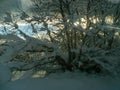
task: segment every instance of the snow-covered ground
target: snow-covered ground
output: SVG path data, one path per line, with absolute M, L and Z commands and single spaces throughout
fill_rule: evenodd
M 79 78 L 77 78 L 74 76 L 70 78 L 71 77 L 66 77 L 70 75 L 68 74 L 72 74 L 70 73 L 69 73 L 65 76 L 59 76 L 57 79 L 56 77 L 58 74 L 52 76 L 52 78 L 45 78 L 39 79 L 41 78 L 33 79 L 24 79 L 11 82 L 9 82 L 3 85 L 2 86 L 0 90 L 120 90 L 120 80 L 110 78 L 106 77 L 97 77 L 83 76 L 79 75 Z
M 20 30 L 21 31 L 27 35 L 30 36 L 34 36 L 32 37 L 39 35 L 48 33 L 47 32 L 47 30 L 42 26 L 44 25 L 39 25 L 37 24 L 33 25 L 33 26 L 33 27 L 31 26 L 31 24 L 27 24 L 23 23 L 25 24 L 19 23 L 18 24 L 18 29 L 14 29 L 16 28 L 12 25 L 0 25 L 0 35 L 5 35 L 13 33 L 15 35 L 16 35 L 21 38 L 23 36 L 20 34 Z M 53 25 L 48 25 L 49 30 L 58 29 L 52 26 Z M 33 28 L 34 26 L 34 29 L 33 31 Z
M 93 75 L 83 74 L 77 71 L 73 73 L 71 72 L 58 73 L 54 74 L 50 74 L 49 76 L 42 78 L 27 78 L 14 81 L 9 81 L 10 77 L 9 69 L 6 66 L 0 65 L 0 90 L 120 90 L 120 79 L 116 78 L 114 78 L 106 76 L 101 76 Z M 7 79 L 4 79 L 5 78 Z

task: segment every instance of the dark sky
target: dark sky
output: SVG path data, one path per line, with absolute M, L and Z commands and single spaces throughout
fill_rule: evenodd
M 16 9 L 16 8 L 21 6 L 21 0 L 0 0 L 0 9 L 1 7 L 0 11 L 8 10 L 12 10 Z
M 15 11 L 22 7 L 22 9 L 25 9 L 29 7 L 31 3 L 30 4 L 30 0 L 0 0 L 0 14 L 5 12 L 8 11 Z

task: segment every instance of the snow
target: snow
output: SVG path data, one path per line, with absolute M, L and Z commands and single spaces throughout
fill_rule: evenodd
M 33 79 L 31 78 L 19 80 L 12 82 L 10 82 L 4 85 L 0 90 L 120 90 L 119 81 L 114 80 L 109 78 L 96 78 L 90 77 L 92 78 L 83 76 L 82 77 L 78 79 L 74 77 L 75 78 L 67 78 L 65 77 L 61 79 L 59 78 L 49 78 Z
M 6 66 L 2 64 L 0 64 L 0 84 L 3 83 L 4 83 L 10 80 L 11 78 L 11 74 L 10 69 Z M 1 90 L 1 89 L 0 88 L 0 90 Z
M 107 76 L 90 75 L 78 72 L 68 72 L 51 74 L 45 77 L 39 78 L 32 77 L 31 71 L 27 72 L 26 73 L 22 78 L 16 77 L 19 80 L 15 80 L 11 81 L 12 80 L 11 76 L 12 78 L 11 72 L 9 68 L 15 67 L 20 68 L 18 67 L 22 67 L 26 64 L 25 63 L 15 62 L 9 62 L 14 56 L 23 49 L 25 49 L 24 47 L 26 46 L 26 50 L 30 46 L 34 46 L 34 47 L 38 48 L 38 46 L 43 48 L 42 45 L 43 44 L 47 45 L 48 43 L 40 41 L 37 40 L 29 37 L 30 41 L 26 39 L 26 42 L 22 40 L 16 36 L 11 34 L 12 33 L 8 30 L 12 27 L 7 27 L 9 35 L 7 35 L 5 33 L 0 32 L 2 34 L 1 36 L 0 34 L 0 39 L 4 39 L 16 41 L 16 42 L 12 42 L 8 43 L 8 46 L 4 46 L 7 48 L 5 54 L 0 56 L 0 64 L 0 90 L 120 90 L 120 78 L 114 78 Z M 30 36 L 34 33 L 32 33 L 30 25 L 26 26 L 22 25 L 18 28 L 29 36 Z M 34 66 L 34 62 L 33 64 L 30 64 L 23 68 L 30 68 Z M 58 53 L 57 51 L 52 53 L 54 57 L 54 54 Z M 49 46 L 54 47 L 53 45 L 49 43 Z M 37 27 L 36 25 L 36 29 L 38 29 L 41 27 Z M 77 52 L 77 50 L 72 50 L 75 52 Z M 4 66 L 3 63 L 7 63 Z M 1 27 L 0 27 L 1 30 L 3 28 Z M 19 33 L 17 34 L 16 32 L 17 36 Z M 20 42 L 17 42 L 18 40 Z M 67 55 L 63 56 L 64 57 Z M 26 45 L 30 45 L 28 46 Z
M 11 60 L 11 58 L 15 57 L 18 52 L 22 50 L 22 48 L 27 44 L 21 41 L 17 41 L 19 42 L 10 42 L 6 44 L 6 48 L 4 49 L 6 49 L 5 53 L 0 56 L 0 63 L 3 62 L 1 63 L 5 62 L 9 62 L 7 61 Z M 3 46 L 0 47 L 3 48 Z M 6 37 L 7 37 L 7 36 L 6 35 Z
M 20 24 L 19 22 L 18 27 L 19 30 L 15 29 L 16 28 L 12 25 L 0 25 L 0 35 L 7 35 L 12 33 L 12 34 L 16 35 L 21 38 L 23 38 L 23 35 L 19 32 L 21 31 L 27 35 L 30 36 L 34 37 L 38 35 L 39 33 L 39 35 L 44 34 L 48 33 L 47 32 L 47 31 L 42 24 L 37 24 L 33 25 L 33 26 L 32 28 L 31 24 Z M 55 29 L 56 31 L 57 29 L 57 27 L 50 25 L 48 25 L 49 30 L 51 30 L 51 31 Z M 34 31 L 33 29 L 34 26 Z M 5 29 L 6 27 L 6 31 Z
M 47 44 L 46 42 L 42 42 L 35 39 L 33 39 L 29 37 L 31 42 L 27 41 L 25 42 L 17 37 L 17 36 L 10 34 L 12 35 L 8 34 L 6 38 L 6 35 L 0 35 L 0 39 L 4 39 L 15 40 L 17 41 L 15 42 L 9 43 L 9 45 L 5 47 L 7 47 L 6 53 L 4 55 L 0 56 L 0 63 L 5 63 L 7 64 L 4 64 L 6 65 L 0 64 L 0 90 L 120 90 L 120 79 L 118 78 L 114 78 L 106 76 L 102 76 L 94 75 L 83 74 L 79 72 L 69 72 L 59 73 L 51 74 L 48 76 L 41 78 L 36 78 L 30 77 L 31 71 L 26 74 L 23 78 L 16 78 L 19 80 L 15 80 L 11 81 L 11 77 L 12 77 L 10 70 L 8 67 L 12 68 L 13 67 L 23 67 L 25 63 L 11 62 L 8 61 L 11 59 L 11 55 L 13 58 L 21 49 L 25 49 L 22 47 L 26 46 L 28 48 L 26 45 L 26 43 L 31 46 L 34 44 L 34 45 L 38 45 L 34 47 L 36 47 L 39 46 L 40 49 L 42 46 L 39 45 L 48 45 Z M 27 32 L 31 29 L 29 26 L 23 27 L 21 25 L 20 29 L 22 30 L 23 29 L 27 31 L 23 31 L 24 33 Z M 34 64 L 34 63 L 26 66 L 26 68 L 29 68 L 33 66 Z M 49 47 L 51 45 L 52 47 L 52 44 L 49 43 Z M 30 32 L 27 34 L 31 35 Z M 53 57 L 55 53 L 57 53 L 56 51 L 53 55 Z M 5 62 L 9 62 L 8 64 Z M 18 39 L 19 42 L 17 42 Z M 72 50 L 75 51 L 77 50 Z M 65 57 L 64 55 L 63 57 Z
M 106 76 L 89 75 L 80 73 L 81 72 L 69 72 L 59 73 L 51 74 L 46 77 L 42 78 L 32 78 L 28 77 L 30 78 L 21 79 L 14 81 L 9 81 L 11 74 L 10 76 L 9 69 L 5 66 L 0 64 L 0 90 L 120 90 L 120 79 L 116 78 L 114 78 Z M 4 83 L 2 82 L 3 80 L 4 82 Z

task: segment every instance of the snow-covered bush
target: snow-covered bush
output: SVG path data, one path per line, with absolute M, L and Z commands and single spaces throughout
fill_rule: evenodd
M 13 28 L 10 34 L 4 35 L 0 36 L 1 39 L 6 39 L 7 42 L 0 44 L 0 62 L 7 64 L 13 72 L 16 71 L 28 71 L 30 70 L 35 71 L 33 74 L 37 71 L 42 70 L 49 72 L 55 72 L 59 70 L 66 71 L 66 70 L 73 71 L 78 69 L 84 72 L 93 73 L 113 73 L 115 74 L 120 72 L 119 69 L 119 53 L 120 45 L 119 47 L 120 42 L 119 29 L 119 18 L 117 15 L 118 10 L 116 6 L 113 7 L 117 10 L 113 13 L 110 12 L 109 7 L 114 6 L 109 1 L 103 0 L 99 2 L 90 0 L 83 2 L 80 0 L 64 0 L 66 1 L 60 0 L 52 0 L 51 2 L 47 2 L 42 0 L 32 0 L 35 7 L 31 7 L 36 13 L 31 16 L 24 11 L 20 14 L 20 18 L 22 22 L 27 23 L 31 28 L 27 31 L 31 30 L 32 34 L 29 35 L 22 31 L 16 21 L 12 20 L 10 16 L 6 17 L 11 19 L 4 22 L 4 32 L 8 30 L 5 25 L 8 24 Z M 114 20 L 109 23 L 105 20 L 107 19 Z M 50 29 L 49 25 L 55 26 L 55 28 Z M 35 25 L 43 25 L 40 29 Z M 43 38 L 41 32 L 46 32 Z M 86 12 L 82 12 L 80 8 L 81 8 Z M 20 35 L 20 38 L 15 35 Z M 81 2 L 84 6 L 80 5 Z M 102 4 L 106 2 L 106 5 Z

